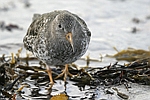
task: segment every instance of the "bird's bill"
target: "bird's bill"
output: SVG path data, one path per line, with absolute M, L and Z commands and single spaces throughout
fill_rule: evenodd
M 67 33 L 66 36 L 67 41 L 68 40 L 72 47 L 74 53 L 74 49 L 73 42 L 72 33 Z

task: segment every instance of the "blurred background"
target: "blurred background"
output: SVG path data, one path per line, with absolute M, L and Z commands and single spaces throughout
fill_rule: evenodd
M 84 55 L 90 54 L 90 56 L 95 58 L 99 58 L 99 54 L 105 55 L 106 54 L 113 54 L 117 52 L 112 48 L 115 47 L 119 50 L 126 49 L 129 47 L 137 49 L 142 49 L 147 50 L 150 45 L 150 40 L 148 37 L 150 34 L 150 1 L 148 0 L 95 0 L 91 2 L 91 0 L 82 1 L 78 0 L 73 1 L 67 0 L 62 1 L 52 0 L 2 0 L 0 3 L 0 54 L 4 53 L 7 54 L 14 51 L 20 47 L 20 46 L 24 46 L 22 40 L 26 33 L 28 28 L 32 21 L 33 14 L 37 13 L 41 14 L 49 12 L 56 10 L 67 10 L 78 15 L 85 20 L 89 28 L 92 33 L 92 37 L 89 48 L 86 54 Z M 5 46 L 9 46 L 12 48 L 8 50 L 7 49 L 9 48 L 5 48 Z M 9 44 L 15 44 L 17 43 L 19 45 L 14 45 L 14 49 L 12 45 Z
M 1 0 L 0 3 L 0 55 L 4 54 L 8 55 L 12 52 L 17 52 L 17 50 L 23 47 L 23 39 L 26 33 L 28 28 L 32 21 L 33 14 L 37 13 L 41 14 L 49 12 L 56 10 L 67 10 L 78 15 L 83 19 L 84 19 L 90 30 L 92 34 L 92 36 L 88 51 L 86 53 L 83 57 L 90 55 L 90 57 L 95 59 L 99 59 L 100 55 L 104 56 L 108 54 L 112 55 L 118 52 L 112 47 L 116 47 L 120 51 L 129 47 L 137 49 L 149 50 L 150 44 L 150 37 L 149 39 L 150 33 L 150 0 L 91 0 L 52 0 Z M 102 62 L 98 62 L 90 63 L 90 66 L 94 67 L 105 66 L 116 62 L 116 60 L 111 58 L 104 58 Z M 146 97 L 147 92 L 147 86 L 143 92 L 145 94 L 141 97 Z M 86 64 L 82 61 L 77 61 L 77 63 L 83 66 Z M 23 48 L 22 56 L 26 56 L 26 50 Z M 138 100 L 133 95 L 134 100 Z M 115 100 L 110 97 L 109 100 Z M 60 88 L 59 84 L 56 86 Z M 74 92 L 72 89 L 70 93 Z M 79 93 L 83 94 L 76 89 Z M 141 96 L 137 96 L 138 98 Z M 117 100 L 119 99 L 114 99 Z

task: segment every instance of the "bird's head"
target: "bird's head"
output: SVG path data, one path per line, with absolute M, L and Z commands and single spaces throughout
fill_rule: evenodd
M 74 41 L 73 43 L 74 38 L 73 40 L 75 34 L 74 31 L 74 29 L 76 22 L 75 18 L 70 14 L 66 13 L 62 13 L 62 14 L 57 15 L 54 20 L 53 23 L 53 29 L 56 31 L 54 33 L 61 38 L 69 42 L 72 48 L 72 49 L 74 53 Z

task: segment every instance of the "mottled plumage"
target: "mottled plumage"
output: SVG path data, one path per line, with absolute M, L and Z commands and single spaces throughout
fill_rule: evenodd
M 88 46 L 90 39 L 91 34 L 84 21 L 76 15 L 71 13 L 67 11 L 53 11 L 55 12 L 48 13 L 41 15 L 40 15 L 35 19 L 33 21 L 28 30 L 26 35 L 23 40 L 25 48 L 30 51 L 38 58 L 44 62 L 49 65 L 62 65 L 74 62 L 75 61 L 84 54 L 88 47 Z M 72 48 L 72 47 L 69 42 L 69 41 L 66 40 L 65 35 L 71 31 L 73 40 L 74 52 Z
M 39 15 L 37 13 L 33 19 L 33 21 L 28 29 L 27 33 L 24 38 L 23 40 L 25 48 L 33 53 L 38 59 L 43 61 L 44 62 L 48 65 L 63 65 L 71 63 L 75 61 L 83 55 L 86 51 L 88 47 L 90 41 L 91 33 L 87 27 L 86 23 L 80 18 L 76 15 L 69 12 L 69 11 L 64 10 L 62 11 L 56 11 Z

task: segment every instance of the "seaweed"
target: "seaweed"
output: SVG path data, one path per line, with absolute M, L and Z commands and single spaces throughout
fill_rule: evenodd
M 117 53 L 111 56 L 112 55 L 106 55 L 109 57 L 113 57 L 117 59 L 117 60 L 121 60 L 130 61 L 128 62 L 134 61 L 139 59 L 143 59 L 149 57 L 150 57 L 150 51 L 148 51 L 140 49 L 128 48 L 127 50 L 123 50 L 119 51 L 114 47 L 114 48 L 117 52 Z
M 116 57 L 117 60 L 126 60 L 131 62 L 124 64 L 119 64 L 119 62 L 115 62 L 114 64 L 109 64 L 108 66 L 93 68 L 94 67 L 89 67 L 90 62 L 95 62 L 93 61 L 101 62 L 103 58 L 99 59 L 93 59 L 88 55 L 85 59 L 81 59 L 79 60 L 84 60 L 86 63 L 86 67 L 80 68 L 78 68 L 78 65 L 74 64 L 70 64 L 69 67 L 69 71 L 74 74 L 77 74 L 73 77 L 70 77 L 69 80 L 75 82 L 74 86 L 75 85 L 81 88 L 86 86 L 87 85 L 91 87 L 95 88 L 100 85 L 107 86 L 111 86 L 124 84 L 128 90 L 128 84 L 129 82 L 141 84 L 146 85 L 150 85 L 150 53 L 149 51 L 141 50 L 130 49 L 126 50 L 122 50 L 113 56 L 110 57 Z M 21 47 L 16 54 L 12 53 L 11 54 L 10 56 L 3 55 L 0 58 L 0 97 L 3 98 L 8 98 L 14 100 L 16 99 L 16 95 L 20 94 L 23 89 L 31 85 L 25 83 L 26 79 L 29 78 L 34 81 L 37 86 L 43 85 L 47 85 L 48 87 L 49 80 L 44 64 L 35 57 L 30 56 L 28 53 L 26 57 L 22 57 L 20 56 L 22 49 Z M 60 73 L 63 67 L 64 66 L 59 66 L 52 68 L 54 78 Z M 122 98 L 128 99 L 129 98 L 125 93 L 122 97 L 122 94 L 115 89 L 117 91 L 117 95 L 121 97 Z M 61 94 L 60 95 L 52 96 L 48 97 L 58 98 L 62 95 L 64 98 L 68 98 L 67 95 Z M 37 65 L 32 65 L 31 62 L 37 63 L 35 64 Z M 36 87 L 36 91 L 40 91 Z M 50 94 L 53 91 L 49 91 Z M 33 88 L 33 92 L 36 93 L 34 90 Z

